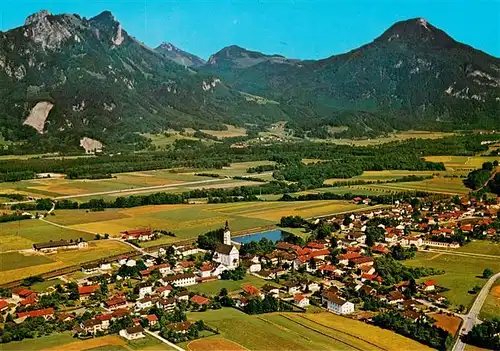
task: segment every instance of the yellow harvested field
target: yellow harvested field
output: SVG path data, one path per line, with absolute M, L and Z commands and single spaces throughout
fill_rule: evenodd
M 208 231 L 219 228 L 228 220 L 234 232 L 245 232 L 253 229 L 272 226 L 279 222 L 282 216 L 297 215 L 306 218 L 362 210 L 369 207 L 362 205 L 357 205 L 347 201 L 333 200 L 324 200 L 322 201 L 285 202 L 272 201 L 266 202 L 247 202 L 220 204 L 156 205 L 114 210 L 107 210 L 97 215 L 101 220 L 95 222 L 89 214 L 79 210 L 58 211 L 56 216 L 50 219 L 55 223 L 66 224 L 72 229 L 82 230 L 114 236 L 118 236 L 120 232 L 140 227 L 149 227 L 168 230 L 175 233 L 177 237 L 162 237 L 163 242 L 155 241 L 150 243 L 166 243 L 195 237 Z
M 34 275 L 38 275 L 58 269 L 81 264 L 103 258 L 120 254 L 132 250 L 129 246 L 117 241 L 105 240 L 97 241 L 89 242 L 89 247 L 84 249 L 72 250 L 63 251 L 51 254 L 36 254 L 53 260 L 54 262 L 45 264 L 35 265 L 28 269 L 22 268 L 2 271 L 0 275 L 0 284 L 25 278 Z
M 500 161 L 500 157 L 488 156 L 426 156 L 425 159 L 432 162 L 443 162 L 447 170 L 456 171 L 467 171 L 475 169 L 480 168 L 484 162 L 492 162 L 496 160 Z
M 437 176 L 442 175 L 446 172 L 434 171 L 418 171 L 396 170 L 385 170 L 383 171 L 366 171 L 361 175 L 357 176 L 347 179 L 335 178 L 326 180 L 324 184 L 333 184 L 338 182 L 349 181 L 361 180 L 370 182 L 383 181 L 387 181 L 401 178 L 413 175 L 426 177 L 427 176 Z
M 121 337 L 114 335 L 112 336 L 107 336 L 85 340 L 78 341 L 67 344 L 54 347 L 50 348 L 43 349 L 43 351 L 75 351 L 86 350 L 113 345 L 124 346 L 127 344 Z
M 212 338 L 205 338 L 192 341 L 187 345 L 188 350 L 193 351 L 210 351 L 214 350 L 221 351 L 243 351 L 247 349 L 240 345 L 230 340 L 224 338 L 218 337 Z
M 360 339 L 374 346 L 374 349 L 395 350 L 431 350 L 430 348 L 411 339 L 402 336 L 391 331 L 380 328 L 358 321 L 336 315 L 332 313 L 322 312 L 311 314 L 300 314 L 286 313 L 288 317 L 303 323 L 307 326 L 335 333 L 345 333 L 353 338 Z
M 192 187 L 188 187 L 188 189 L 192 190 L 207 189 L 218 189 L 231 188 L 243 186 L 254 186 L 263 184 L 261 182 L 251 181 L 236 181 L 234 182 L 226 183 L 222 183 L 208 184 L 197 186 Z
M 431 313 L 428 315 L 437 321 L 434 324 L 434 325 L 443 329 L 447 331 L 452 335 L 455 335 L 459 328 L 462 321 L 463 320 L 459 317 L 455 316 L 450 316 L 444 313 Z
M 245 128 L 240 128 L 230 125 L 226 125 L 228 129 L 220 131 L 216 130 L 200 130 L 203 132 L 211 135 L 221 139 L 226 138 L 234 137 L 245 136 L 247 135 L 246 130 Z
M 402 141 L 410 139 L 437 139 L 455 135 L 454 133 L 439 132 L 419 131 L 404 131 L 402 132 L 392 133 L 385 137 L 376 138 L 370 139 L 330 139 L 328 140 L 336 144 L 345 145 L 366 146 L 373 145 L 377 145 L 397 141 Z

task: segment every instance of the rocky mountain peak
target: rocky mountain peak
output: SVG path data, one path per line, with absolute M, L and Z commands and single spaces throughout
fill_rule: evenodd
M 198 67 L 204 64 L 206 62 L 197 56 L 182 50 L 169 42 L 163 42 L 154 50 L 159 53 L 164 57 L 181 65 L 187 67 Z
M 423 18 L 413 18 L 403 21 L 397 22 L 387 30 L 378 38 L 374 41 L 393 42 L 391 41 L 400 42 L 427 43 L 436 46 L 446 46 L 454 44 L 455 42 L 452 38 L 443 31 L 433 25 Z
M 45 19 L 46 17 L 51 15 L 51 13 L 47 10 L 40 10 L 40 11 L 33 14 L 27 17 L 25 21 L 25 25 L 29 25 L 40 21 Z

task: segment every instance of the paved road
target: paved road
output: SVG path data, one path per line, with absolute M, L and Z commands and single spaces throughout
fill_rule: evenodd
M 477 296 L 469 312 L 465 317 L 464 322 L 460 331 L 460 335 L 465 335 L 471 330 L 474 325 L 478 323 L 478 316 L 492 286 L 496 279 L 500 279 L 500 271 L 490 278 L 487 282 L 483 287 Z M 459 337 L 453 348 L 453 351 L 462 351 L 465 349 L 465 345 Z

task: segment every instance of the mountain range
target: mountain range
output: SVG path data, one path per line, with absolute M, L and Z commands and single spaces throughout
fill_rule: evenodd
M 77 150 L 83 137 L 101 141 L 106 145 L 135 147 L 142 142 L 138 133 L 164 131 L 170 128 L 221 129 L 225 124 L 263 126 L 282 120 L 299 135 L 327 137 L 329 126 L 348 126 L 344 134 L 350 136 L 373 135 L 397 129 L 449 129 L 500 128 L 500 60 L 455 40 L 423 19 L 412 19 L 396 23 L 372 42 L 350 52 L 320 60 L 296 60 L 277 55 L 268 55 L 231 45 L 212 55 L 207 62 L 166 42 L 152 50 L 128 33 L 110 12 L 106 11 L 90 19 L 74 14 L 53 15 L 47 11 L 41 11 L 28 17 L 24 25 L 0 34 L 0 131 L 4 139 L 15 142 L 30 141 L 30 145 L 41 150 L 64 148 Z

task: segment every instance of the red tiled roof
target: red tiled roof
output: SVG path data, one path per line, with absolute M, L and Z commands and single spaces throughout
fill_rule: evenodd
M 26 298 L 32 294 L 34 293 L 34 292 L 28 289 L 20 287 L 13 290 L 13 293 L 18 295 L 19 297 Z
M 307 247 L 314 249 L 324 249 L 324 244 L 319 243 L 315 242 L 309 242 L 307 245 Z
M 113 314 L 100 314 L 102 315 L 97 315 L 95 318 L 100 321 L 103 322 L 101 321 L 111 320 L 113 316 L 111 315 Z
M 182 261 L 178 263 L 184 268 L 188 268 L 194 266 L 194 262 L 192 261 Z
M 209 264 L 205 264 L 199 269 L 202 271 L 210 271 L 212 270 L 212 266 Z
M 158 317 L 154 314 L 150 314 L 152 315 L 147 315 L 146 318 L 149 322 L 157 321 L 158 319 Z
M 86 295 L 94 293 L 94 292 L 100 288 L 100 284 L 96 284 L 94 285 L 80 286 L 78 287 L 78 291 L 80 295 Z
M 37 297 L 34 293 L 30 295 L 25 299 L 20 302 L 20 304 L 24 306 L 31 305 L 35 303 L 36 303 Z
M 189 300 L 193 303 L 198 303 L 196 304 L 201 305 L 208 304 L 209 303 L 209 299 L 205 297 L 199 295 L 195 295 Z
M 48 309 L 35 310 L 27 312 L 24 312 L 18 313 L 18 318 L 29 317 L 35 317 L 42 316 L 53 315 L 54 313 L 54 308 L 46 308 Z
M 112 306 L 121 304 L 125 304 L 126 302 L 126 298 L 121 296 L 117 296 L 119 297 L 113 297 L 105 301 L 105 304 L 108 306 Z
M 319 267 L 320 272 L 321 271 L 327 271 L 332 272 L 337 269 L 336 268 L 336 267 L 332 265 L 326 264 L 325 264 Z
M 8 302 L 4 300 L 0 300 L 0 310 L 4 309 L 4 308 L 8 307 Z
M 436 284 L 434 281 L 430 280 L 426 281 L 424 283 L 425 286 L 435 286 Z
M 247 285 L 243 287 L 243 291 L 248 294 L 251 295 L 258 295 L 260 294 L 260 290 L 255 287 L 251 285 Z
M 345 260 L 345 259 L 349 260 L 362 257 L 362 255 L 356 252 L 351 252 L 353 253 L 349 253 L 338 255 L 338 259 L 341 260 Z
M 301 295 L 295 295 L 294 298 L 295 301 L 299 302 L 306 298 L 305 296 Z

